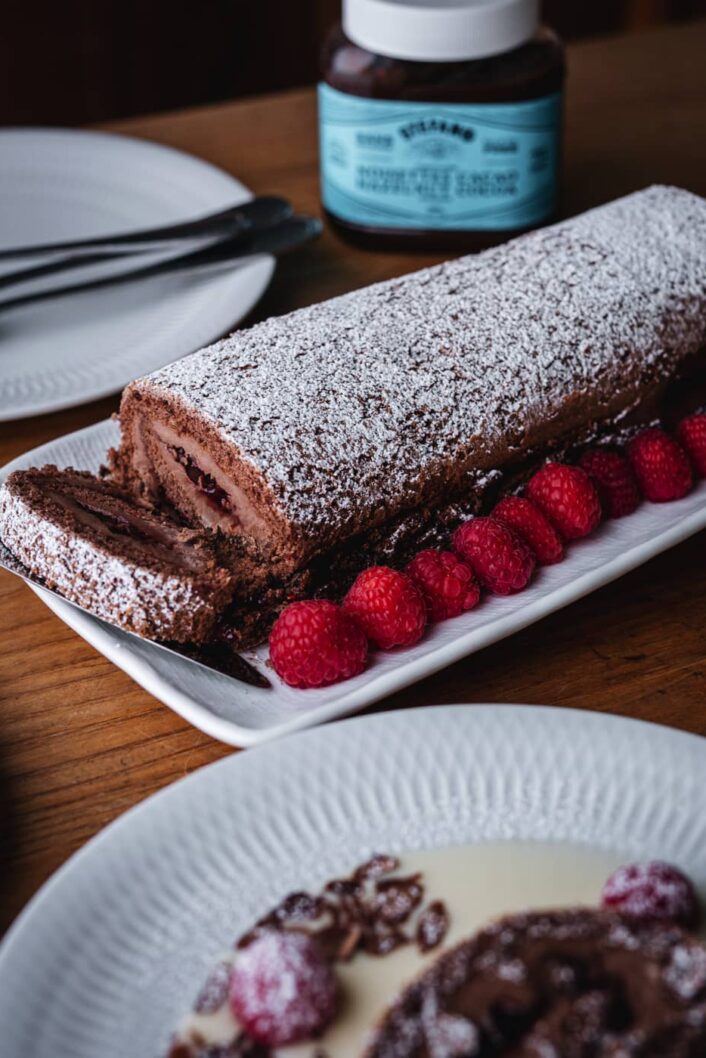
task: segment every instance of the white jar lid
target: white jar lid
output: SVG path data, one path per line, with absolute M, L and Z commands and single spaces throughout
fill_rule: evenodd
M 343 0 L 343 28 L 348 38 L 356 44 L 374 53 L 401 59 L 424 61 L 457 61 L 484 57 L 512 50 L 529 40 L 539 27 L 539 0 Z

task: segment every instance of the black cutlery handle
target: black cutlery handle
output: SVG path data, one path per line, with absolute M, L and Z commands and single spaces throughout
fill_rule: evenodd
M 51 254 L 92 254 L 98 251 L 114 254 L 158 249 L 166 243 L 193 237 L 213 235 L 224 232 L 234 235 L 264 228 L 280 223 L 292 215 L 292 206 L 287 200 L 278 196 L 260 196 L 243 203 L 202 217 L 153 228 L 72 241 L 9 248 L 0 251 L 0 261 L 23 256 Z
M 144 266 L 118 275 L 51 288 L 4 299 L 0 303 L 0 312 L 6 310 L 95 289 L 182 271 L 202 271 L 208 268 L 220 268 L 243 257 L 262 253 L 279 255 L 316 238 L 322 231 L 322 223 L 318 218 L 294 216 L 279 224 L 231 239 L 220 241 L 205 248 Z

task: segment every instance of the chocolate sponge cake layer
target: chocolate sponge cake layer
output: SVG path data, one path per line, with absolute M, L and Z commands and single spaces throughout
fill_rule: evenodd
M 373 1032 L 363 1058 L 489 1058 L 493 1055 L 522 1058 L 701 1058 L 706 1052 L 706 949 L 700 941 L 676 927 L 663 924 L 637 923 L 588 908 L 526 913 L 503 919 L 446 952 L 402 993 Z
M 135 504 L 111 485 L 87 473 L 48 467 L 11 473 L 0 490 L 0 538 L 16 557 L 49 586 L 99 617 L 128 630 L 150 638 L 180 642 L 200 642 L 209 638 L 219 615 L 233 595 L 233 575 L 216 565 L 213 548 L 202 532 L 184 528 Z
M 113 460 L 116 480 L 155 503 L 165 498 L 191 524 L 218 530 L 224 555 L 247 584 L 304 569 L 314 558 L 417 510 L 441 506 L 472 491 L 478 477 L 498 470 L 645 412 L 668 380 L 678 374 L 706 348 L 706 200 L 676 188 L 654 187 L 494 249 L 348 294 L 242 331 L 126 387 L 121 406 L 122 443 Z

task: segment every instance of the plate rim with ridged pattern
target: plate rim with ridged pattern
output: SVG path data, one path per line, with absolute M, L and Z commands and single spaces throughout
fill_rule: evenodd
M 0 946 L 0 1037 L 7 1058 L 156 1058 L 215 958 L 258 915 L 290 889 L 315 886 L 376 851 L 398 852 L 491 840 L 567 841 L 616 851 L 636 859 L 660 857 L 680 864 L 703 890 L 706 885 L 706 788 L 701 780 L 706 762 L 706 742 L 697 736 L 626 718 L 554 707 L 506 705 L 430 706 L 346 720 L 221 760 L 162 790 L 118 819 L 70 859 L 29 904 Z
M 3 358 L 0 373 L 0 421 L 11 421 L 79 405 L 115 393 L 135 377 L 156 369 L 219 338 L 247 314 L 268 286 L 276 263 L 271 255 L 260 255 L 211 274 L 154 277 L 2 312 L 0 319 L 3 341 Z M 253 197 L 243 182 L 213 164 L 170 146 L 113 132 L 21 127 L 0 130 L 0 214 L 6 219 L 0 239 L 0 246 L 20 245 L 151 227 L 204 215 Z M 2 195 L 8 205 L 2 210 Z

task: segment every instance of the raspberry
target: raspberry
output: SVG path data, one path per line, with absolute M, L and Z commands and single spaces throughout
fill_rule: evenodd
M 509 595 L 523 590 L 531 578 L 535 565 L 535 557 L 523 540 L 507 525 L 490 517 L 478 517 L 464 523 L 454 533 L 453 546 L 471 566 L 482 585 L 492 592 L 501 595 Z
M 683 497 L 690 491 L 693 481 L 691 468 L 687 456 L 679 445 L 671 436 L 661 429 L 651 428 L 641 432 L 629 443 L 628 452 L 642 493 L 651 502 L 669 502 Z
M 677 434 L 679 441 L 688 454 L 695 469 L 699 476 L 706 477 L 706 413 L 689 415 L 679 423 Z
M 600 497 L 603 511 L 607 517 L 619 518 L 633 513 L 640 504 L 641 499 L 635 476 L 628 460 L 617 452 L 604 448 L 595 448 L 587 451 L 581 456 L 580 465 L 588 474 L 596 487 Z
M 405 574 L 384 566 L 374 566 L 363 571 L 357 578 L 343 601 L 343 610 L 358 621 L 371 641 L 382 649 L 388 649 L 413 645 L 422 637 L 427 620 L 425 600 L 415 583 Z
M 498 503 L 492 513 L 493 518 L 500 520 L 516 532 L 530 548 L 541 565 L 548 565 L 560 562 L 564 556 L 564 548 L 559 534 L 537 507 L 525 498 L 514 496 L 507 496 Z
M 240 953 L 233 969 L 230 988 L 230 1001 L 232 1009 L 242 1027 L 252 1039 L 269 1047 L 282 1046 L 310 1039 L 321 1034 L 333 1018 L 337 997 L 337 982 L 331 964 L 325 960 L 313 939 L 304 933 L 268 931 L 256 939 Z
M 698 898 L 690 880 L 674 866 L 659 860 L 645 864 L 633 864 L 618 868 L 608 879 L 603 888 L 602 897 L 603 906 L 634 919 L 649 921 L 668 921 L 690 928 L 696 928 L 700 915 Z
M 582 468 L 558 463 L 548 462 L 530 480 L 527 487 L 527 496 L 545 515 L 566 539 L 571 540 L 583 537 L 591 533 L 599 524 L 601 516 L 600 499 L 589 477 Z
M 417 554 L 407 567 L 407 572 L 421 591 L 426 601 L 430 618 L 435 621 L 439 621 L 454 617 L 475 607 L 480 597 L 480 589 L 471 568 L 452 552 L 427 549 Z
M 284 682 L 291 686 L 301 688 L 319 687 L 345 680 L 362 672 L 366 663 L 368 646 L 364 631 L 334 603 L 324 600 L 309 600 L 294 603 L 285 608 L 274 624 L 269 639 L 270 656 L 274 669 Z

